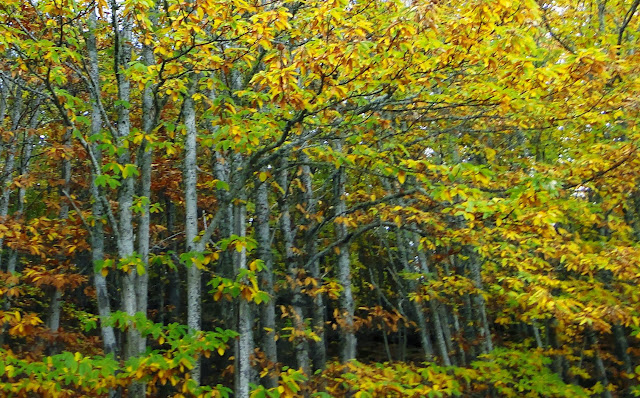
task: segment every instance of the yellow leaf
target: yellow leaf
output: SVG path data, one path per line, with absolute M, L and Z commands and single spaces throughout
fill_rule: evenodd
M 400 184 L 404 184 L 404 183 L 406 179 L 406 173 L 404 171 L 400 171 L 398 174 L 398 182 L 399 180 Z

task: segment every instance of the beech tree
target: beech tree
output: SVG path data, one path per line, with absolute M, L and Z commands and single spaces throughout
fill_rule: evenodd
M 639 277 L 640 205 L 637 186 L 638 1 L 583 2 L 514 0 L 453 2 L 346 1 L 144 0 L 7 0 L 0 7 L 0 163 L 0 390 L 11 396 L 197 396 L 201 397 L 388 396 L 630 396 L 638 393 Z

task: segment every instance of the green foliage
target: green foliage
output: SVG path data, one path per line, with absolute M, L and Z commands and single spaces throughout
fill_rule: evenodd
M 84 396 L 99 396 L 111 389 L 128 385 L 133 381 L 144 381 L 149 383 L 152 390 L 168 383 L 174 386 L 178 384 L 184 393 L 200 396 L 229 396 L 230 390 L 224 386 L 204 387 L 197 386 L 187 376 L 189 370 L 193 368 L 196 357 L 222 353 L 228 348 L 230 340 L 237 336 L 236 332 L 218 328 L 214 331 L 200 332 L 191 331 L 183 325 L 177 324 L 163 325 L 151 322 L 141 312 L 132 317 L 122 312 L 114 312 L 110 318 L 101 320 L 102 325 L 109 325 L 124 330 L 130 327 L 135 327 L 143 337 L 150 339 L 152 346 L 145 354 L 122 361 L 117 359 L 111 354 L 104 356 L 87 356 L 77 352 L 67 352 L 39 358 L 19 358 L 11 350 L 0 349 L 0 391 L 19 396 L 30 393 L 45 396 L 74 397 L 80 394 Z

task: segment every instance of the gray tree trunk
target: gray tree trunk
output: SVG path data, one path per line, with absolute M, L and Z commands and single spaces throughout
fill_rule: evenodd
M 185 236 L 187 253 L 197 251 L 198 246 L 195 240 L 198 235 L 197 194 L 197 138 L 195 104 L 192 97 L 195 93 L 197 87 L 198 77 L 194 76 L 184 101 L 183 111 L 186 129 L 185 144 L 185 159 L 183 175 L 183 179 L 185 190 Z M 195 264 L 191 264 L 187 270 L 187 323 L 190 329 L 197 331 L 201 329 L 201 271 Z M 200 365 L 199 360 L 191 371 L 191 377 L 200 385 Z
M 424 315 L 422 303 L 417 301 L 411 301 L 416 315 L 416 319 L 420 337 L 421 344 L 427 361 L 431 361 L 433 358 L 433 348 L 428 326 Z M 414 272 L 417 270 L 410 268 L 408 258 L 407 241 L 404 237 L 403 231 L 399 230 L 396 233 L 396 242 L 400 261 L 402 268 L 405 272 Z M 417 291 L 417 285 L 415 281 L 409 280 L 408 283 L 409 290 L 415 292 Z M 445 347 L 443 357 L 448 361 L 447 349 Z M 432 319 L 436 319 L 438 316 L 437 312 L 432 311 Z
M 301 292 L 300 277 L 300 271 L 297 267 L 298 263 L 295 252 L 294 243 L 294 231 L 292 231 L 290 214 L 288 200 L 289 192 L 288 169 L 288 162 L 286 155 L 281 158 L 278 175 L 278 184 L 285 191 L 280 201 L 280 224 L 285 252 L 285 261 L 288 273 L 291 280 L 292 305 L 293 315 L 293 332 L 297 335 L 293 340 L 293 344 L 298 368 L 301 368 L 306 375 L 310 375 L 309 347 L 308 342 L 305 337 L 305 331 L 304 314 L 302 308 L 304 304 Z
M 483 352 L 487 353 L 493 350 L 493 346 L 491 332 L 486 311 L 486 304 L 483 296 L 481 293 L 474 295 L 474 302 L 477 309 L 480 322 L 480 333 L 483 340 Z M 469 261 L 470 273 L 471 279 L 477 289 L 482 291 L 483 287 L 481 273 L 481 261 L 476 255 L 471 254 Z
M 69 199 L 65 197 L 65 193 L 69 192 L 71 177 L 71 160 L 66 156 L 62 159 L 61 170 L 61 180 L 63 181 L 63 185 L 60 190 L 60 205 L 59 220 L 65 220 L 68 218 L 69 208 Z M 60 326 L 61 308 L 63 290 L 56 288 L 51 299 L 49 312 L 48 326 L 52 332 L 57 332 Z M 71 129 L 68 127 L 63 139 L 63 143 L 66 149 L 70 149 L 71 145 Z
M 91 135 L 99 134 L 102 127 L 102 119 L 98 102 L 100 93 L 99 84 L 99 69 L 97 47 L 95 35 L 96 15 L 92 11 L 89 16 L 89 31 L 87 39 L 87 47 L 89 55 L 89 78 L 93 85 L 95 93 L 91 101 L 92 108 L 91 119 Z M 107 354 L 111 353 L 118 355 L 117 343 L 113 327 L 105 324 L 105 320 L 111 316 L 111 310 L 108 287 L 106 279 L 101 272 L 94 272 L 94 286 L 96 290 L 98 313 L 100 317 L 104 351 Z M 92 260 L 94 267 L 100 262 L 104 260 L 104 230 L 102 220 L 104 214 L 100 199 L 100 193 L 95 181 L 95 171 L 92 175 L 91 189 L 93 198 L 92 211 L 94 219 L 91 238 Z M 100 163 L 102 158 L 101 152 L 97 144 L 92 147 L 95 159 Z
M 122 151 L 117 158 L 118 163 L 124 167 L 131 163 L 131 154 L 126 142 L 131 131 L 130 112 L 130 82 L 124 73 L 131 59 L 132 27 L 132 21 L 124 17 L 121 28 L 117 18 L 118 2 L 112 0 L 111 6 L 112 18 L 112 28 L 117 35 L 114 45 L 114 67 L 117 85 L 117 96 L 119 103 L 116 107 L 117 120 L 114 138 L 117 146 Z M 135 191 L 135 178 L 132 174 L 126 177 L 122 176 L 118 196 L 118 233 L 117 240 L 119 261 L 132 262 L 127 272 L 122 276 L 122 308 L 128 315 L 133 317 L 138 310 L 137 305 L 138 300 L 137 271 L 134 257 L 135 253 L 135 238 L 132 208 Z M 126 336 L 125 359 L 140 355 L 139 349 L 141 336 L 139 330 L 132 324 L 127 330 Z M 145 385 L 141 383 L 132 383 L 129 387 L 129 396 L 137 398 L 146 396 Z
M 631 358 L 628 352 L 629 346 L 627 338 L 625 333 L 624 328 L 620 323 L 613 324 L 613 332 L 619 357 L 623 365 L 623 370 L 629 375 L 633 374 L 633 363 Z
M 140 174 L 139 196 L 146 199 L 142 205 L 142 212 L 139 217 L 138 228 L 138 253 L 143 264 L 144 272 L 138 275 L 137 279 L 138 290 L 136 299 L 137 311 L 146 315 L 148 307 L 149 261 L 150 237 L 150 216 L 151 182 L 152 148 L 145 138 L 141 143 L 138 153 L 138 163 Z M 146 134 L 150 134 L 156 124 L 156 111 L 151 83 L 150 82 L 145 85 L 142 95 L 142 117 L 143 129 Z M 153 65 L 155 62 L 152 48 L 144 44 L 142 54 L 145 65 Z M 138 349 L 139 354 L 145 352 L 146 348 L 146 338 L 140 338 Z
M 312 342 L 311 349 L 313 366 L 315 370 L 324 369 L 326 362 L 325 323 L 325 307 L 322 293 L 318 293 L 313 296 L 312 313 L 312 322 L 313 330 L 320 340 Z M 305 236 L 305 250 L 307 258 L 315 258 L 317 251 L 317 243 L 315 234 L 310 234 L 311 230 L 316 223 L 312 221 L 310 217 L 316 213 L 316 200 L 313 193 L 312 177 L 309 165 L 305 163 L 302 167 L 301 181 L 304 188 L 304 195 L 305 209 L 309 219 Z M 316 282 L 318 288 L 322 287 L 322 279 L 319 260 L 316 259 L 309 264 L 309 271 L 312 277 Z M 309 159 L 304 153 L 301 156 L 302 161 L 306 163 Z
M 337 260 L 337 271 L 338 281 L 343 287 L 340 297 L 340 305 L 344 322 L 344 326 L 341 330 L 342 340 L 341 361 L 346 362 L 356 358 L 357 342 L 354 326 L 354 322 L 355 304 L 352 292 L 349 245 L 347 227 L 344 222 L 335 222 L 335 231 L 337 240 L 344 242 L 338 246 L 339 252 Z M 338 217 L 345 216 L 346 212 L 345 192 L 346 176 L 344 168 L 340 167 L 336 174 L 334 185 L 335 189 L 335 215 Z M 342 149 L 342 145 L 339 141 L 335 147 L 339 153 Z
M 11 193 L 11 184 L 13 180 L 13 176 L 15 164 L 15 157 L 17 149 L 17 145 L 18 141 L 16 132 L 19 126 L 19 123 L 23 109 L 22 89 L 16 84 L 14 98 L 11 115 L 11 129 L 14 133 L 14 134 L 7 146 L 6 158 L 2 174 L 2 195 L 0 199 L 0 219 L 4 219 L 8 214 L 9 205 Z M 2 248 L 4 239 L 0 237 L 0 251 Z M 2 265 L 0 261 L 0 266 Z
M 258 183 L 256 194 L 256 220 L 255 233 L 257 244 L 257 254 L 264 264 L 264 268 L 260 275 L 261 283 L 261 289 L 268 293 L 270 297 L 270 301 L 261 305 L 262 344 L 262 348 L 270 365 L 274 365 L 278 363 L 276 337 L 275 298 L 273 267 L 273 257 L 271 252 L 270 229 L 269 223 L 270 215 L 268 193 L 268 181 Z M 277 387 L 278 376 L 273 367 L 265 379 L 266 384 L 268 388 Z
M 170 288 L 168 294 L 168 301 L 171 308 L 170 318 L 170 322 L 176 322 L 181 323 L 180 315 L 182 307 L 180 275 L 177 268 L 169 270 L 169 284 Z M 170 198 L 166 196 L 166 208 L 165 210 L 167 226 L 167 232 L 168 236 L 173 236 L 175 233 L 175 227 L 174 227 L 176 215 L 175 216 L 176 207 L 172 202 Z M 176 239 L 172 239 L 169 248 L 175 253 L 178 249 Z M 172 259 L 176 266 L 179 261 L 175 259 L 176 255 Z
M 239 335 L 238 344 L 238 348 L 236 353 L 237 359 L 235 395 L 238 398 L 249 398 L 250 388 L 249 384 L 252 380 L 252 370 L 250 360 L 254 347 L 252 327 L 253 325 L 253 316 L 249 302 L 240 296 L 238 307 L 238 329 Z M 246 208 L 244 202 L 241 197 L 239 204 L 234 205 L 234 216 L 235 234 L 241 238 L 246 237 Z M 247 269 L 247 257 L 246 246 L 239 251 L 234 251 L 234 263 L 238 271 Z
M 451 360 L 448 351 L 448 345 L 447 341 L 451 338 L 445 335 L 444 328 L 449 326 L 446 325 L 447 319 L 442 317 L 438 307 L 438 303 L 434 299 L 430 299 L 428 303 L 433 322 L 434 332 L 435 333 L 438 350 L 442 358 L 443 364 L 446 366 L 451 366 Z M 431 274 L 430 273 L 429 267 L 426 255 L 423 251 L 419 249 L 420 241 L 419 236 L 415 235 L 413 238 L 414 246 L 417 250 L 418 260 L 421 272 L 427 275 Z
M 21 161 L 19 162 L 18 171 L 19 176 L 24 176 L 27 174 L 33 146 L 31 136 L 27 137 L 25 132 L 23 135 L 23 144 L 25 147 Z M 26 190 L 25 186 L 21 185 L 18 190 L 18 199 L 14 218 L 21 218 L 24 208 Z M 17 272 L 18 254 L 16 250 L 9 250 L 9 255 L 7 267 L 7 272 L 10 274 Z M 39 108 L 39 99 L 35 111 L 29 124 L 30 129 L 36 129 L 39 119 L 38 106 Z M 6 312 L 11 308 L 11 298 L 6 296 L 2 307 Z M 4 344 L 4 334 L 7 324 L 2 324 L 0 327 L 0 345 Z M 13 138 L 17 141 L 17 134 Z M 15 148 L 11 151 L 15 151 Z

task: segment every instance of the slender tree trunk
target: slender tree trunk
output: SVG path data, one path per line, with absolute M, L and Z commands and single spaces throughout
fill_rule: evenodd
M 150 231 L 150 216 L 151 182 L 152 148 L 145 138 L 141 143 L 138 154 L 140 178 L 139 196 L 146 199 L 142 204 L 142 211 L 139 217 L 138 230 L 138 253 L 143 264 L 143 272 L 137 276 L 137 281 L 138 288 L 137 297 L 137 311 L 146 315 L 148 307 L 149 261 Z M 150 134 L 155 126 L 156 122 L 154 99 L 151 83 L 147 83 L 142 94 L 142 109 L 143 129 L 146 134 Z M 153 49 L 147 45 L 143 45 L 143 60 L 146 65 L 154 65 Z M 146 338 L 140 338 L 138 349 L 138 353 L 143 353 L 146 349 Z
M 604 398 L 612 398 L 612 394 L 607 388 L 609 384 L 606 369 L 603 362 L 601 355 L 599 353 L 597 338 L 593 330 L 587 330 L 585 333 L 590 345 L 594 351 L 594 357 L 595 365 L 597 376 L 598 381 L 602 384 L 605 389 L 601 396 Z
M 538 322 L 532 321 L 531 327 L 532 333 L 536 342 L 536 346 L 539 348 L 544 348 L 544 347 L 540 333 L 537 323 Z
M 30 163 L 33 146 L 33 136 L 31 135 L 25 130 L 23 134 L 22 144 L 23 146 L 22 157 L 19 163 L 18 170 L 18 178 L 27 176 L 29 163 Z M 20 219 L 23 215 L 26 193 L 26 187 L 22 183 L 18 189 L 18 198 L 14 215 L 14 219 Z M 29 129 L 33 130 L 36 129 L 40 119 L 39 109 L 40 105 L 40 100 L 39 97 L 36 101 L 35 108 L 29 123 Z M 18 254 L 15 250 L 11 250 L 7 268 L 9 273 L 16 272 Z
M 304 313 L 302 307 L 304 305 L 302 295 L 300 289 L 300 271 L 297 267 L 298 263 L 296 259 L 294 244 L 294 233 L 291 227 L 291 220 L 288 203 L 289 188 L 288 175 L 288 161 L 285 154 L 281 159 L 280 166 L 280 170 L 278 174 L 278 183 L 284 192 L 280 202 L 280 213 L 281 229 L 285 251 L 285 261 L 291 282 L 292 303 L 293 315 L 293 332 L 295 335 L 293 342 L 297 365 L 306 375 L 310 375 L 310 369 L 308 345 L 305 335 Z
M 168 275 L 170 289 L 168 295 L 168 301 L 171 308 L 170 318 L 170 322 L 176 322 L 180 323 L 180 317 L 182 305 L 181 302 L 181 286 L 180 275 L 176 265 L 180 262 L 172 258 L 172 260 L 176 266 L 175 269 L 169 270 L 169 277 Z M 176 207 L 172 202 L 169 197 L 166 197 L 166 211 L 165 209 L 168 236 L 173 236 L 175 233 L 175 227 L 174 227 L 176 215 L 175 216 Z M 178 251 L 177 243 L 177 239 L 173 238 L 169 246 L 174 253 Z
M 17 128 L 18 129 L 23 109 L 23 104 L 22 91 L 20 87 L 16 85 L 11 118 L 11 129 L 13 133 L 6 152 L 6 159 L 2 175 L 2 195 L 0 199 L 0 220 L 4 220 L 7 216 L 9 207 L 11 192 L 11 185 L 13 178 L 15 163 L 15 158 L 18 142 Z M 0 251 L 2 248 L 4 239 L 0 237 Z
M 219 199 L 221 215 L 220 220 L 221 238 L 229 238 L 233 233 L 233 214 L 230 195 L 229 191 L 225 189 L 218 189 L 215 196 Z M 222 182 L 231 183 L 230 179 L 231 161 L 220 152 L 215 152 L 212 162 L 212 168 L 214 172 L 215 178 Z M 234 274 L 233 262 L 228 252 L 223 252 L 220 259 L 222 274 L 226 277 L 232 278 Z M 234 315 L 231 319 L 235 319 Z
M 18 170 L 19 176 L 26 176 L 28 167 L 31 158 L 32 146 L 32 136 L 27 137 L 26 131 L 23 136 L 23 144 L 25 147 L 21 161 Z M 18 219 L 23 215 L 26 190 L 25 186 L 21 185 L 18 190 L 18 199 L 17 206 L 14 218 Z M 14 250 L 9 250 L 9 256 L 7 266 L 8 275 L 17 272 L 18 252 Z M 39 118 L 38 110 L 39 104 L 39 99 L 29 126 L 32 129 L 36 129 Z M 0 326 L 0 346 L 4 344 L 5 331 L 8 324 L 1 323 Z M 11 308 L 11 297 L 6 297 L 2 307 L 6 312 Z M 17 131 L 15 131 L 12 143 L 14 147 L 10 150 L 14 153 L 14 158 L 13 162 L 15 162 L 15 155 L 17 136 Z M 6 211 L 8 211 L 8 201 Z M 11 178 L 10 174 L 7 178 Z M 1 242 L 0 247 L 1 250 Z
M 326 362 L 325 321 L 325 306 L 322 292 L 316 292 L 312 298 L 312 324 L 314 333 L 318 336 L 318 340 L 313 341 L 311 347 L 311 353 L 314 370 L 324 369 Z M 315 234 L 310 233 L 313 227 L 316 223 L 311 221 L 311 217 L 316 214 L 316 199 L 314 198 L 311 171 L 309 166 L 306 164 L 302 166 L 301 182 L 304 188 L 304 192 L 303 199 L 305 203 L 307 217 L 309 217 L 307 228 L 308 233 L 305 234 L 305 250 L 307 258 L 315 258 L 317 251 L 317 243 Z M 317 287 L 320 288 L 323 283 L 320 270 L 320 264 L 318 258 L 309 264 L 309 271 L 311 276 L 316 282 Z M 308 157 L 303 153 L 301 158 L 304 163 L 309 161 Z
M 452 323 L 453 329 L 457 340 L 463 335 L 463 331 L 460 325 L 459 317 L 455 310 L 451 308 L 452 314 Z M 459 361 L 458 366 L 467 366 L 468 364 L 467 358 L 465 353 L 464 348 L 460 341 L 457 341 L 458 361 Z
M 183 178 L 185 189 L 185 235 L 187 252 L 193 252 L 197 250 L 196 238 L 198 233 L 197 198 L 197 136 L 195 106 L 193 98 L 197 87 L 198 77 L 194 76 L 189 90 L 184 100 L 183 112 L 186 125 L 184 174 Z M 197 331 L 201 330 L 201 271 L 195 264 L 191 264 L 187 270 L 187 323 L 190 329 Z M 200 365 L 199 360 L 191 372 L 191 378 L 200 384 Z
M 446 366 L 451 366 L 451 361 L 448 352 L 447 346 L 448 346 L 447 340 L 450 340 L 450 335 L 445 337 L 444 328 L 449 326 L 445 325 L 447 321 L 446 318 L 442 318 L 438 308 L 438 304 L 434 299 L 430 299 L 428 303 L 432 318 L 436 340 L 439 352 L 442 358 L 443 364 Z M 421 271 L 426 275 L 430 274 L 429 266 L 426 255 L 419 247 L 420 241 L 418 236 L 413 236 L 414 246 L 417 250 L 418 259 Z
M 547 339 L 551 348 L 556 349 L 560 349 L 560 343 L 558 339 L 555 323 L 558 322 L 554 319 L 548 319 L 546 324 L 547 334 Z M 553 361 L 552 367 L 554 372 L 562 378 L 564 374 L 563 369 L 564 356 L 560 355 L 555 355 Z
M 0 78 L 0 127 L 3 123 L 6 115 L 7 109 L 9 92 L 9 88 L 7 83 L 4 79 Z
M 343 287 L 340 297 L 340 304 L 344 325 L 341 331 L 342 338 L 341 361 L 346 362 L 356 358 L 357 351 L 357 341 L 355 333 L 354 324 L 355 303 L 352 293 L 349 245 L 348 238 L 348 231 L 345 222 L 340 220 L 335 222 L 336 240 L 344 242 L 338 246 L 337 272 L 338 281 Z M 345 190 L 346 180 L 346 176 L 344 168 L 340 167 L 336 174 L 334 185 L 335 189 L 335 215 L 340 218 L 346 214 Z M 342 149 L 342 145 L 339 141 L 335 148 L 339 153 Z
M 473 326 L 476 321 L 470 293 L 465 293 L 463 297 L 463 320 L 465 325 L 464 328 L 464 336 L 466 341 L 471 342 L 476 341 L 476 331 Z M 476 345 L 469 345 L 469 350 L 468 361 L 470 362 L 476 359 L 478 355 L 478 351 Z
M 106 279 L 101 272 L 94 272 L 94 286 L 96 290 L 98 312 L 100 317 L 104 351 L 107 354 L 112 353 L 117 356 L 118 352 L 115 334 L 112 326 L 107 326 L 104 321 L 112 316 L 108 288 Z M 104 260 L 104 232 L 102 220 L 104 215 L 100 199 L 100 193 L 95 181 L 96 173 L 92 173 L 91 189 L 93 198 L 92 211 L 94 219 L 91 238 L 92 258 L 94 268 Z M 89 55 L 89 77 L 94 87 L 96 97 L 99 97 L 99 72 L 96 39 L 95 34 L 96 16 L 94 11 L 89 14 L 89 31 L 87 39 L 87 47 Z M 91 134 L 95 135 L 100 133 L 102 125 L 102 119 L 97 98 L 92 98 L 91 129 Z M 95 157 L 99 164 L 101 163 L 102 155 L 97 143 L 92 149 Z
M 493 345 L 491 333 L 486 310 L 486 305 L 484 296 L 479 293 L 474 296 L 474 302 L 477 309 L 480 322 L 480 331 L 483 341 L 483 352 L 487 353 L 493 350 Z M 475 254 L 471 254 L 469 261 L 470 273 L 471 279 L 477 289 L 481 291 L 483 288 L 481 273 L 481 263 L 479 258 Z
M 130 82 L 124 73 L 131 59 L 132 23 L 126 16 L 119 24 L 117 11 L 120 7 L 115 0 L 111 2 L 112 22 L 112 27 L 117 34 L 114 50 L 115 51 L 114 66 L 118 91 L 117 95 L 119 103 L 116 107 L 117 118 L 115 142 L 121 152 L 117 159 L 121 167 L 131 164 L 131 155 L 127 142 L 131 130 L 130 113 Z M 137 305 L 138 300 L 137 271 L 137 261 L 135 257 L 135 241 L 132 208 L 135 191 L 135 179 L 132 174 L 122 178 L 118 194 L 118 260 L 130 265 L 128 271 L 122 275 L 122 306 L 127 315 L 133 317 L 138 310 Z M 130 325 L 126 334 L 125 360 L 140 354 L 139 349 L 141 336 L 139 331 L 134 325 Z M 132 383 L 129 387 L 129 396 L 137 398 L 146 396 L 145 387 L 143 383 Z
M 471 299 L 469 294 L 464 294 L 463 297 L 462 314 L 461 312 L 463 325 L 460 325 L 460 317 L 454 311 L 453 318 L 453 322 L 456 333 L 460 336 L 461 340 L 472 341 L 476 338 L 473 329 L 470 325 L 473 320 L 473 310 L 471 306 Z M 459 345 L 460 354 L 462 359 L 460 363 L 468 364 L 476 358 L 476 351 L 474 346 L 469 346 L 469 351 L 467 355 L 463 342 L 461 341 Z M 458 268 L 455 255 L 449 255 L 449 262 L 454 269 Z M 445 264 L 445 272 L 447 276 L 451 276 L 452 270 Z M 459 268 L 460 273 L 462 273 L 462 267 Z M 451 248 L 446 248 L 448 252 Z
M 231 202 L 230 192 L 225 189 L 217 189 L 216 193 L 219 203 L 221 215 L 219 219 L 219 226 L 220 234 L 219 238 L 224 239 L 231 237 L 234 233 L 233 210 Z M 231 156 L 227 157 L 223 153 L 216 151 L 212 160 L 212 167 L 216 179 L 231 184 Z M 220 256 L 219 263 L 220 274 L 225 277 L 234 279 L 237 271 L 234 268 L 234 263 L 232 255 L 229 251 L 223 251 Z M 238 330 L 237 317 L 237 305 L 225 305 L 220 314 L 225 328 L 234 330 Z M 235 344 L 233 350 L 237 351 L 237 344 Z M 237 360 L 237 355 L 234 355 Z
M 238 330 L 239 334 L 238 345 L 238 349 L 236 353 L 238 365 L 236 369 L 237 374 L 236 381 L 235 396 L 238 398 L 248 398 L 250 391 L 249 383 L 252 381 L 252 371 L 250 358 L 253 353 L 254 346 L 252 329 L 253 323 L 253 316 L 249 302 L 240 296 L 238 307 Z M 246 237 L 246 208 L 243 200 L 241 198 L 240 203 L 234 205 L 234 215 L 235 233 L 241 239 Z M 238 271 L 247 269 L 247 255 L 246 248 L 244 245 L 241 250 L 234 252 L 234 263 Z
M 613 327 L 614 336 L 619 357 L 623 365 L 623 370 L 629 375 L 633 374 L 633 364 L 630 356 L 628 352 L 629 346 L 627 338 L 625 333 L 624 328 L 620 323 L 615 323 Z
M 275 298 L 273 267 L 273 259 L 271 251 L 270 232 L 270 228 L 269 224 L 270 216 L 268 193 L 268 184 L 266 181 L 258 184 L 256 192 L 256 221 L 255 234 L 258 247 L 257 250 L 258 257 L 263 261 L 264 267 L 260 275 L 261 281 L 261 289 L 268 293 L 270 297 L 269 301 L 261 305 L 262 343 L 262 348 L 270 365 L 269 369 L 269 373 L 265 379 L 266 384 L 268 388 L 277 387 L 278 376 L 274 366 L 278 363 L 276 337 Z
M 416 301 L 412 301 L 420 336 L 421 343 L 425 356 L 428 361 L 432 360 L 433 356 L 433 347 L 427 323 L 424 314 L 421 302 Z M 396 241 L 400 262 L 404 271 L 409 272 L 415 271 L 410 268 L 407 250 L 407 242 L 404 238 L 404 233 L 399 230 L 396 233 Z M 415 281 L 409 280 L 407 282 L 410 291 L 417 292 L 417 287 Z M 447 349 L 445 347 L 443 357 L 448 361 Z M 432 319 L 437 318 L 438 314 L 434 311 L 432 311 Z
M 32 136 L 26 137 L 26 132 L 23 141 L 24 148 L 22 160 L 21 160 L 18 172 L 19 173 L 18 178 L 27 176 L 29 162 L 30 162 L 33 144 L 32 143 Z M 18 198 L 14 218 L 19 220 L 23 215 L 26 192 L 26 187 L 22 184 L 18 190 Z M 7 268 L 9 273 L 15 272 L 17 267 L 18 255 L 17 251 L 11 249 Z M 35 129 L 38 122 L 37 108 L 29 125 L 31 129 Z
M 63 143 L 66 150 L 61 166 L 61 180 L 64 184 L 60 189 L 60 205 L 59 220 L 68 220 L 69 204 L 68 200 L 65 196 L 65 193 L 69 193 L 69 190 L 71 178 L 71 162 L 69 157 L 71 146 L 71 129 L 67 128 L 63 139 Z M 61 309 L 62 301 L 62 289 L 56 288 L 51 299 L 51 305 L 50 303 L 48 326 L 51 331 L 57 332 L 60 326 Z
M 442 333 L 446 347 L 449 353 L 455 353 L 456 349 L 451 332 L 450 319 L 447 306 L 443 303 L 436 300 L 432 300 L 435 304 L 437 311 L 439 315 L 439 321 L 442 331 Z M 457 366 L 456 358 L 453 354 L 449 355 L 450 362 L 452 365 Z

